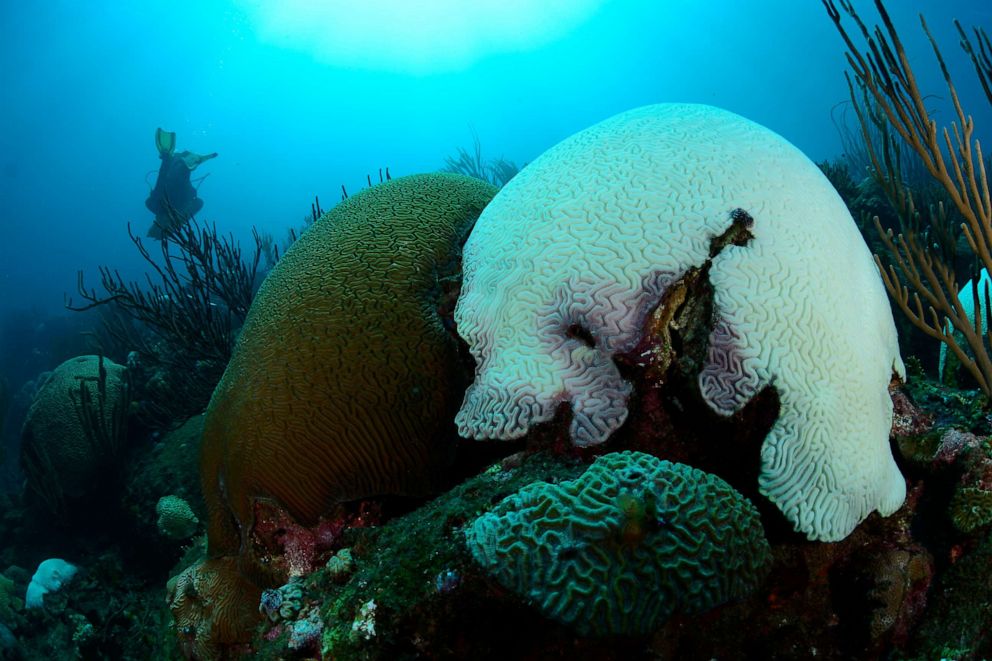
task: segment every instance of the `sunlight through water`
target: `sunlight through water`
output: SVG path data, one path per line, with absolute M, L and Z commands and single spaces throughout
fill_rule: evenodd
M 336 66 L 425 74 L 463 69 L 490 54 L 529 50 L 560 38 L 592 16 L 605 0 L 432 0 L 416 2 L 408 0 L 378 0 L 374 2 L 357 2 L 342 0 L 282 0 L 278 3 L 253 1 L 243 4 L 260 40 L 280 46 L 307 52 L 318 60 Z

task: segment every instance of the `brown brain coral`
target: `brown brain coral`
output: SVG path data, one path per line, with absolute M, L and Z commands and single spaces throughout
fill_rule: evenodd
M 229 651 L 246 651 L 251 629 L 254 623 L 260 590 L 238 572 L 235 558 L 221 558 L 207 561 L 188 568 L 168 582 L 167 601 L 173 614 L 181 651 L 187 658 L 210 659 L 222 657 Z
M 70 358 L 58 366 L 36 396 L 30 408 L 22 430 L 21 461 L 30 487 L 45 499 L 82 499 L 107 480 L 105 473 L 116 454 L 121 437 L 114 430 L 114 417 L 122 414 L 126 401 L 126 368 L 107 359 L 92 355 Z M 106 431 L 106 435 L 94 434 L 82 423 L 79 412 L 81 387 L 85 387 L 92 402 L 91 408 Z M 105 376 L 102 415 L 100 419 L 99 384 L 101 369 Z
M 253 499 L 274 499 L 302 524 L 311 525 L 334 503 L 375 495 L 425 493 L 450 450 L 444 437 L 453 437 L 453 416 L 467 380 L 460 367 L 456 343 L 444 327 L 437 308 L 443 279 L 457 272 L 461 243 L 496 189 L 480 181 L 450 173 L 408 176 L 370 188 L 348 199 L 324 216 L 293 245 L 265 280 L 254 301 L 232 359 L 209 405 L 202 449 L 201 474 L 208 511 L 210 555 L 238 553 L 241 532 L 250 530 Z

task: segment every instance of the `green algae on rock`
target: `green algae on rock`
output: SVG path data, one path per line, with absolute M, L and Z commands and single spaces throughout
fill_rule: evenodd
M 503 597 L 490 593 L 489 584 L 465 550 L 462 525 L 502 498 L 535 481 L 572 479 L 582 472 L 582 466 L 573 460 L 537 454 L 526 457 L 519 466 L 502 470 L 498 465 L 446 492 L 416 510 L 376 528 L 350 529 L 344 541 L 348 546 L 355 570 L 344 580 L 332 563 L 302 580 L 308 597 L 323 604 L 320 613 L 325 624 L 321 652 L 328 658 L 383 660 L 418 658 L 451 658 L 451 649 L 461 649 L 477 658 L 520 658 L 539 635 L 554 626 L 505 593 Z M 271 630 L 267 624 L 252 644 L 258 658 L 283 658 L 286 641 L 265 638 Z M 448 571 L 463 577 L 461 583 L 451 591 L 442 590 L 436 577 Z M 528 634 L 510 638 L 487 624 L 497 618 Z M 374 602 L 374 635 L 367 638 L 355 624 L 369 623 L 369 602 Z
M 151 451 L 138 455 L 130 466 L 126 480 L 123 504 L 138 524 L 151 534 L 157 527 L 156 505 L 161 498 L 168 495 L 174 495 L 186 501 L 197 517 L 202 519 L 205 514 L 199 476 L 199 458 L 204 421 L 204 415 L 197 415 L 184 422 L 181 426 L 166 433 L 161 437 Z

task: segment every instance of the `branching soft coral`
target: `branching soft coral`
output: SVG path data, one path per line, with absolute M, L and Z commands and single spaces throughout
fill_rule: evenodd
M 970 319 L 960 295 L 954 265 L 957 239 L 962 233 L 979 266 L 992 270 L 992 197 L 985 162 L 972 117 L 964 110 L 940 49 L 921 15 L 921 23 L 940 67 L 957 120 L 941 128 L 925 106 L 925 93 L 919 88 L 905 48 L 881 0 L 874 0 L 883 25 L 870 31 L 848 0 L 839 0 L 840 6 L 853 20 L 868 49 L 861 51 L 844 25 L 835 0 L 824 0 L 824 5 L 845 42 L 851 74 L 848 81 L 871 164 L 870 171 L 900 216 L 901 234 L 883 230 L 876 217 L 875 224 L 890 254 L 888 265 L 875 258 L 886 287 L 895 302 L 915 325 L 928 335 L 946 344 L 977 382 L 987 398 L 992 398 L 992 339 L 983 327 L 981 310 L 989 311 L 989 289 L 972 288 L 973 315 Z M 943 204 L 919 210 L 901 172 L 900 153 L 908 148 L 917 154 L 931 177 L 943 187 L 952 205 L 964 220 L 955 228 Z M 974 44 L 960 24 L 956 23 L 964 50 L 970 56 L 980 85 L 992 105 L 992 46 L 984 29 L 974 28 Z M 880 147 L 870 137 L 880 131 L 887 137 Z

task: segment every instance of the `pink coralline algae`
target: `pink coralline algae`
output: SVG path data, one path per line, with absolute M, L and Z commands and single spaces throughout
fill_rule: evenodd
M 252 531 L 253 540 L 267 550 L 279 567 L 285 571 L 288 578 L 308 575 L 315 569 L 316 545 L 316 538 L 312 530 L 300 525 L 282 509 L 265 502 L 257 501 L 255 505 L 255 525 Z
M 934 416 L 922 411 L 900 387 L 890 387 L 889 391 L 893 404 L 893 418 L 891 434 L 897 438 L 902 438 L 924 434 L 932 428 L 934 423 Z
M 284 625 L 280 624 L 273 627 L 269 630 L 263 634 L 263 639 L 270 642 L 276 640 L 283 632 Z
M 964 455 L 969 453 L 982 445 L 980 440 L 975 434 L 954 429 L 951 429 L 944 433 L 940 440 L 940 444 L 934 456 L 935 463 L 954 464 Z
M 264 563 L 273 569 L 281 581 L 308 575 L 320 566 L 341 545 L 341 536 L 345 530 L 377 524 L 381 514 L 374 504 L 364 502 L 354 511 L 343 512 L 328 518 L 321 518 L 315 526 L 307 527 L 299 524 L 282 508 L 268 501 L 257 500 L 254 505 L 254 525 L 251 532 L 252 541 L 257 549 L 261 549 L 265 555 Z

